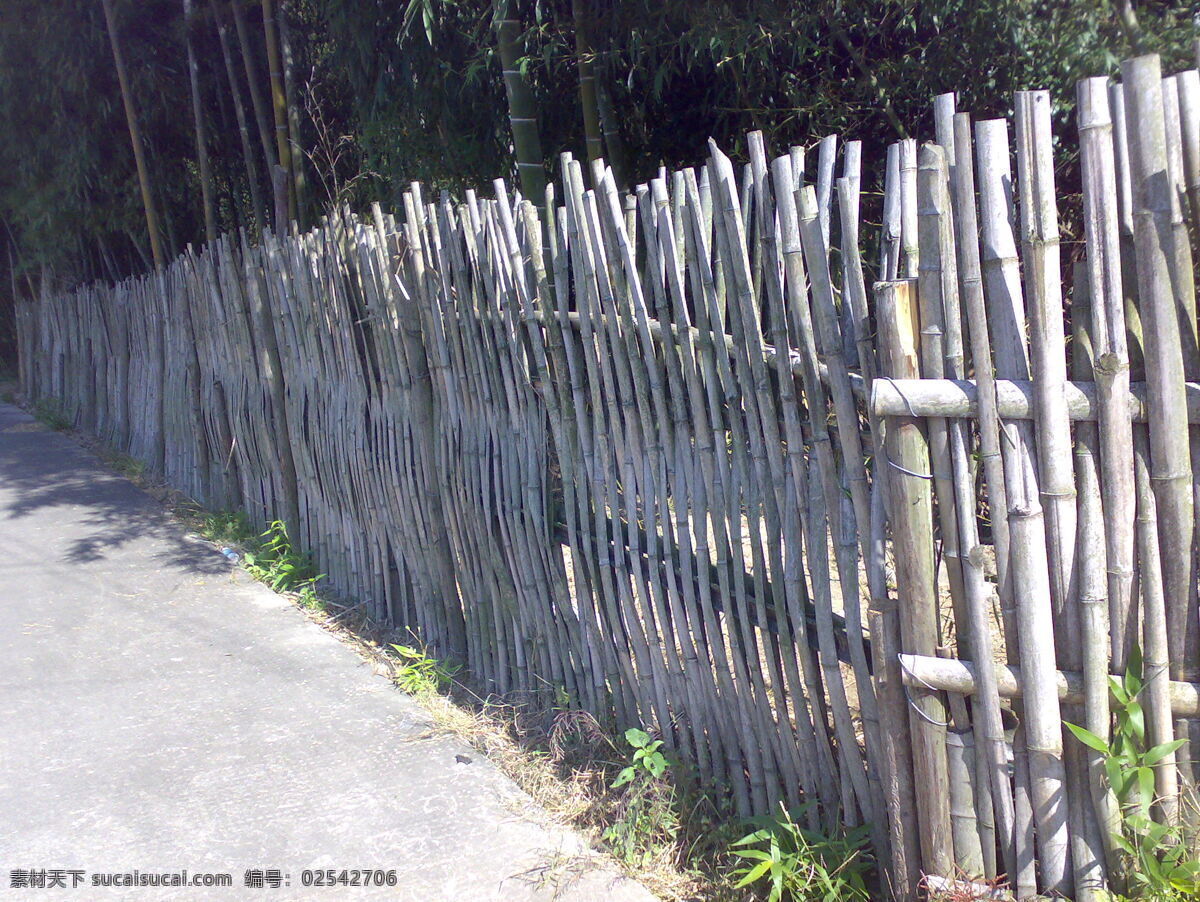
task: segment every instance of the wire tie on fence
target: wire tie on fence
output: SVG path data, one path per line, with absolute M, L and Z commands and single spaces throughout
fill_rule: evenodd
M 1012 448 L 1016 449 L 1018 446 L 1017 440 L 1012 437 L 1009 433 L 1009 426 L 1002 422 L 999 423 L 1000 429 L 1000 433 L 1008 442 Z
M 937 720 L 924 712 L 916 703 L 910 691 L 910 688 L 906 683 L 903 688 L 906 700 L 910 708 L 923 720 L 935 727 L 942 728 L 950 728 L 950 721 L 941 722 Z
M 900 396 L 908 410 L 911 417 L 915 419 L 919 417 L 912 405 L 911 401 L 907 397 L 899 387 L 895 379 L 888 377 L 876 377 L 882 379 L 890 384 L 894 391 Z
M 1042 490 L 1038 493 L 1043 497 L 1051 498 L 1060 497 L 1074 497 L 1078 494 L 1075 490 L 1055 492 L 1053 491 Z
M 902 680 L 902 684 L 906 700 L 909 705 L 917 715 L 930 724 L 937 727 L 946 728 L 950 727 L 950 722 L 940 723 L 920 709 L 913 698 L 908 684 Z M 940 690 L 931 685 L 906 665 L 902 655 L 898 654 L 896 657 L 901 668 L 910 678 L 916 681 L 931 692 L 939 692 Z
M 931 480 L 934 478 L 932 474 L 922 474 L 908 469 L 892 461 L 885 453 L 884 457 L 889 466 L 909 476 L 925 480 Z

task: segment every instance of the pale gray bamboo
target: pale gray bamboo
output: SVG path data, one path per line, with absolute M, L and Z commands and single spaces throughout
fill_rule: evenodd
M 1167 655 L 1163 661 L 1175 675 L 1187 673 L 1200 645 L 1200 618 L 1197 614 L 1193 549 L 1194 523 L 1193 479 L 1184 393 L 1185 363 L 1191 358 L 1182 338 L 1194 335 L 1195 321 L 1181 326 L 1180 317 L 1195 301 L 1180 295 L 1180 286 L 1172 280 L 1171 268 L 1179 264 L 1174 239 L 1160 61 L 1157 56 L 1144 56 L 1122 63 L 1126 112 L 1131 124 L 1128 133 L 1139 298 L 1146 327 L 1144 335 L 1147 385 L 1150 405 L 1149 430 L 1151 481 L 1154 493 L 1163 581 L 1161 587 L 1166 605 Z M 1187 760 L 1190 754 L 1186 745 L 1179 756 Z
M 916 419 L 896 418 L 888 427 L 887 461 L 897 470 L 888 476 L 892 491 L 891 516 L 903 649 L 931 656 L 937 647 L 937 601 L 934 564 L 931 498 L 928 486 L 929 460 L 926 443 Z M 924 873 L 953 874 L 953 848 L 950 823 L 945 750 L 945 709 L 937 695 L 921 691 L 912 702 L 911 725 L 915 781 L 922 789 L 916 798 Z M 919 371 L 916 284 L 910 281 L 877 284 L 875 293 L 881 344 L 881 369 L 890 375 L 913 376 Z
M 1039 497 L 1030 424 L 1021 421 L 1005 431 L 1007 444 L 1003 448 L 1010 540 L 1010 562 L 1021 658 L 1027 683 L 1024 725 L 1029 758 L 1030 794 L 1037 831 L 1040 884 L 1045 891 L 1070 892 L 1071 882 L 1070 857 L 1060 712 L 1052 684 L 1055 662 L 1049 567 L 1046 557 L 1046 531 Z M 1030 370 L 1024 334 L 1025 312 L 1011 221 L 1011 198 L 1006 194 L 1011 183 L 1007 122 L 989 119 L 976 125 L 984 270 L 998 377 L 1026 378 Z
M 1078 517 L 1076 556 L 1080 644 L 1078 659 L 1084 682 L 1083 726 L 1107 743 L 1110 736 L 1110 716 L 1108 674 L 1109 614 L 1106 545 L 1103 540 L 1105 511 L 1113 491 L 1103 485 L 1099 460 L 1101 445 L 1098 427 L 1090 423 L 1077 425 L 1075 447 Z M 1076 742 L 1076 753 L 1083 756 L 1088 774 L 1087 782 L 1092 808 L 1092 823 L 1103 852 L 1103 864 L 1111 874 L 1117 874 L 1121 857 L 1113 839 L 1120 835 L 1120 813 L 1105 773 L 1105 755 Z M 1087 261 L 1075 264 L 1075 285 L 1072 300 L 1072 374 L 1081 380 L 1093 376 L 1095 353 L 1090 333 L 1097 318 L 1091 312 L 1090 274 Z M 1077 844 L 1073 850 L 1078 862 L 1081 849 Z M 1073 739 L 1067 738 L 1068 750 Z
M 1132 432 L 1129 415 L 1129 364 L 1126 338 L 1114 150 L 1106 78 L 1080 80 L 1077 90 L 1089 296 L 1099 425 L 1100 463 L 1104 487 L 1104 526 L 1108 580 L 1107 599 L 1113 660 L 1122 660 L 1136 638 L 1137 619 L 1133 616 L 1134 516 L 1134 493 L 1129 476 L 1133 471 Z

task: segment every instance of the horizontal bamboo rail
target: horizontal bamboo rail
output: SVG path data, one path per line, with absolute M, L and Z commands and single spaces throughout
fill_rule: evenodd
M 898 416 L 972 418 L 979 417 L 978 390 L 973 380 L 929 379 L 892 379 L 878 378 L 872 384 L 870 406 L 875 416 Z M 1005 419 L 1032 420 L 1036 414 L 1035 393 L 1032 381 L 999 379 L 994 382 L 999 415 Z M 1099 419 L 1099 404 L 1096 384 L 1089 382 L 1067 382 L 1064 387 L 1064 396 L 1071 421 L 1095 421 Z M 1146 422 L 1148 410 L 1147 393 L 1145 383 L 1130 383 L 1128 409 L 1130 419 L 1135 422 Z M 1188 423 L 1200 423 L 1200 383 L 1188 382 L 1186 387 Z
M 973 695 L 976 691 L 976 665 L 969 661 L 908 654 L 901 654 L 899 658 L 905 683 L 910 686 L 945 691 L 960 695 Z M 1168 681 L 1168 691 L 1172 712 L 1179 717 L 1200 717 L 1200 684 L 1180 681 Z M 1083 704 L 1085 697 L 1083 673 L 1057 671 L 1058 696 L 1061 702 L 1072 705 Z M 1013 699 L 1022 697 L 1020 668 L 997 662 L 994 666 L 996 685 L 1002 698 Z

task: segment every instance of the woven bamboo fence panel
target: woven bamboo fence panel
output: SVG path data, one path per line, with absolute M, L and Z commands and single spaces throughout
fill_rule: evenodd
M 623 193 L 603 163 L 586 167 L 565 154 L 546 198 L 521 198 L 498 180 L 489 196 L 429 197 L 414 183 L 397 214 L 333 212 L 309 234 L 267 237 L 255 247 L 228 236 L 150 276 L 45 295 L 18 308 L 22 387 L 32 399 L 57 399 L 70 419 L 210 508 L 244 510 L 259 528 L 279 518 L 326 575 L 326 589 L 464 663 L 483 691 L 517 699 L 567 700 L 614 726 L 649 725 L 702 784 L 746 816 L 808 801 L 809 825 L 869 823 L 891 895 L 914 900 L 922 878 L 1006 880 L 1017 897 L 1053 892 L 1091 900 L 1118 875 L 1114 807 L 1099 757 L 1063 732 L 1064 719 L 1109 735 L 1108 674 L 1122 674 L 1137 646 L 1144 654 L 1149 741 L 1192 740 L 1200 705 L 1200 625 L 1194 552 L 1200 396 L 1193 241 L 1200 225 L 1200 75 L 1194 70 L 1164 79 L 1154 56 L 1125 63 L 1122 82 L 1081 81 L 1074 134 L 1057 136 L 1082 154 L 1084 235 L 1064 253 L 1046 92 L 1018 93 L 1013 120 L 972 121 L 947 94 L 935 100 L 936 140 L 888 147 L 884 171 L 863 177 L 860 145 L 834 136 L 772 156 L 757 133 L 739 165 L 711 144 L 703 167 L 666 173 Z M 1162 817 L 1185 817 L 1194 780 L 1189 742 L 1154 768 Z M 864 182 L 883 185 L 882 203 L 861 193 Z

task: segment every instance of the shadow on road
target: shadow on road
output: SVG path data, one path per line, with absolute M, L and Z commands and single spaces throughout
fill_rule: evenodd
M 87 532 L 70 543 L 63 560 L 78 564 L 103 559 L 109 551 L 149 533 L 168 543 L 169 549 L 156 555 L 164 565 L 178 566 L 194 573 L 217 574 L 229 572 L 229 563 L 205 541 L 179 534 L 159 505 L 128 480 L 107 470 L 102 462 L 65 435 L 56 434 L 13 406 L 0 404 L 0 483 L 8 500 L 0 503 L 0 517 L 13 520 L 47 508 L 61 508 L 63 517 Z

